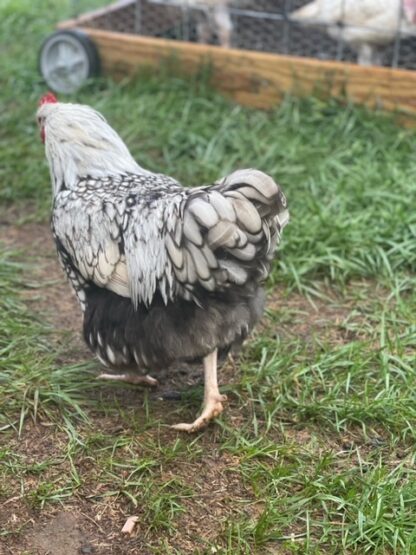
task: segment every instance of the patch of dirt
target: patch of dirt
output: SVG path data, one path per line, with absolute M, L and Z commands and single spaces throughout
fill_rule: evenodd
M 322 339 L 327 340 L 333 343 L 341 341 L 344 342 L 344 338 L 341 335 L 341 327 L 342 323 L 351 310 L 351 306 L 318 299 L 311 301 L 301 295 L 292 293 L 285 301 L 285 308 L 288 312 L 286 320 L 279 325 L 278 332 L 286 336 L 308 340 L 313 339 L 314 336 L 318 336 Z M 282 298 L 276 290 L 269 299 L 268 308 L 272 311 L 278 309 L 282 302 Z
M 23 293 L 24 298 L 31 304 L 31 310 L 45 317 L 57 329 L 80 333 L 82 322 L 81 312 L 75 296 L 66 280 L 62 270 L 59 265 L 55 247 L 49 226 L 38 224 L 28 224 L 17 227 L 7 226 L 1 228 L 1 239 L 9 248 L 24 252 L 23 259 L 28 262 L 29 267 L 24 274 L 25 289 Z
M 328 289 L 321 290 L 322 297 L 308 298 L 292 291 L 289 296 L 284 290 L 276 288 L 268 298 L 267 307 L 270 318 L 261 322 L 259 327 L 267 333 L 273 332 L 274 321 L 276 325 L 275 334 L 288 339 L 301 339 L 306 343 L 312 343 L 317 340 L 321 343 L 344 344 L 363 337 L 362 329 L 372 302 L 382 298 L 384 291 L 380 291 L 381 287 L 374 287 L 367 282 L 353 282 L 348 285 L 348 290 L 342 295 Z
M 44 526 L 32 531 L 27 540 L 27 542 L 36 554 L 43 555 L 78 555 L 81 553 L 92 553 L 92 548 L 81 526 L 79 517 L 68 511 L 61 511 L 49 520 Z
M 219 534 L 219 523 L 231 522 L 241 520 L 243 513 L 253 521 L 264 508 L 264 502 L 254 502 L 251 490 L 243 483 L 239 469 L 240 462 L 238 458 L 225 453 L 206 457 L 201 463 L 189 465 L 188 483 L 192 483 L 195 495 L 192 499 L 184 500 L 184 505 L 187 510 L 178 520 L 178 530 L 172 538 L 172 544 L 181 552 L 191 553 L 195 551 L 196 547 L 203 548 L 205 542 L 215 541 Z

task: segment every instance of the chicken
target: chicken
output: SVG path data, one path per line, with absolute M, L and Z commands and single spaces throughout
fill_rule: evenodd
M 230 47 L 233 27 L 229 9 L 230 0 L 150 0 L 153 2 L 180 6 L 185 9 L 197 9 L 199 13 L 197 15 L 197 31 L 198 41 L 202 43 L 208 43 L 214 34 L 217 35 L 219 43 L 222 47 Z
M 326 25 L 328 34 L 335 40 L 341 40 L 349 44 L 358 53 L 358 63 L 362 65 L 381 65 L 381 54 L 378 47 L 385 45 L 393 41 L 398 33 L 404 35 L 415 34 L 416 28 L 416 0 L 404 0 L 402 13 L 402 0 L 315 0 L 290 14 L 291 20 L 308 25 Z
M 178 430 L 197 431 L 222 412 L 225 398 L 219 391 L 217 380 L 217 355 L 223 355 L 243 342 L 261 316 L 265 297 L 263 284 L 269 272 L 275 249 L 288 218 L 286 199 L 280 188 L 270 176 L 253 169 L 238 170 L 209 186 L 185 188 L 172 177 L 147 171 L 136 163 L 122 140 L 99 113 L 87 106 L 59 102 L 50 92 L 41 99 L 37 115 L 51 176 L 53 196 L 52 229 L 60 261 L 78 298 L 83 314 L 83 332 L 86 343 L 102 364 L 113 371 L 101 374 L 103 379 L 115 379 L 156 386 L 159 372 L 179 361 L 203 362 L 205 382 L 203 412 L 193 423 L 173 426 Z

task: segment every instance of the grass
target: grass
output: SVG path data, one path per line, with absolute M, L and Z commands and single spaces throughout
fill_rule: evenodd
M 223 389 L 231 399 L 226 414 L 211 428 L 195 437 L 173 434 L 165 425 L 194 415 L 200 404 L 201 387 L 192 386 L 181 403 L 158 401 L 156 396 L 127 387 L 97 387 L 93 379 L 97 368 L 68 329 L 56 329 L 57 319 L 38 308 L 48 288 L 56 289 L 54 277 L 44 278 L 52 260 L 32 246 L 30 232 L 17 251 L 3 245 L 0 255 L 0 405 L 0 505 L 0 536 L 11 551 L 32 553 L 45 522 L 62 509 L 74 512 L 97 553 L 185 553 L 414 554 L 416 537 L 414 518 L 414 452 L 416 412 L 415 317 L 416 216 L 411 201 L 416 194 L 415 131 L 398 128 L 390 117 L 336 101 L 286 99 L 281 106 L 267 113 L 235 106 L 210 89 L 203 75 L 189 83 L 162 70 L 159 75 L 147 75 L 119 84 L 101 79 L 67 100 L 89 103 L 101 111 L 120 132 L 143 167 L 177 176 L 189 186 L 208 182 L 240 165 L 261 167 L 279 179 L 289 199 L 292 219 L 270 280 L 270 303 L 263 323 L 245 349 L 237 373 L 226 368 Z M 46 223 L 50 207 L 49 177 L 34 119 L 35 104 L 45 89 L 36 71 L 36 48 L 52 29 L 53 22 L 69 15 L 70 5 L 63 0 L 51 2 L 7 0 L 0 7 L 1 66 L 0 71 L 0 194 L 5 235 L 11 230 L 31 228 L 29 222 Z M 128 514 L 139 515 L 139 533 L 129 540 L 117 535 Z M 94 3 L 83 1 L 80 10 Z

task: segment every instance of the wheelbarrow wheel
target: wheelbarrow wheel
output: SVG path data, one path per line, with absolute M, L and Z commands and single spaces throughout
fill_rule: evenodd
M 45 40 L 40 48 L 39 59 L 39 69 L 42 76 L 46 82 L 49 88 L 58 93 L 70 93 L 74 92 L 84 85 L 90 78 L 98 75 L 100 70 L 100 63 L 98 53 L 94 44 L 88 36 L 83 32 L 79 30 L 62 30 L 54 33 Z

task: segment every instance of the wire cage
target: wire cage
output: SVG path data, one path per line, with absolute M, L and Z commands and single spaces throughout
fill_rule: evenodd
M 370 49 L 366 64 L 411 69 L 416 69 L 416 25 L 406 18 L 406 0 L 378 0 L 380 12 L 371 17 L 366 16 L 365 0 L 326 0 L 328 12 L 323 9 L 321 16 L 307 17 L 300 21 L 295 18 L 296 11 L 308 3 L 304 0 L 133 0 L 120 2 L 118 8 L 98 16 L 89 22 L 89 27 L 145 36 L 207 43 L 240 49 L 308 57 L 324 60 L 334 60 L 354 62 L 362 45 Z M 360 4 L 361 16 L 355 12 L 351 15 L 350 4 Z M 383 4 L 389 6 L 383 18 L 383 8 Z
M 351 101 L 416 115 L 416 52 L 416 0 L 315 0 L 309 3 L 305 0 L 119 0 L 116 3 L 58 24 L 58 31 L 45 40 L 40 50 L 39 65 L 43 77 L 52 90 L 65 93 L 72 92 L 101 70 L 116 78 L 135 73 L 143 66 L 157 67 L 162 63 L 175 60 L 174 69 L 188 74 L 197 73 L 202 64 L 210 63 L 210 83 L 239 103 L 262 108 L 274 106 L 288 93 L 303 95 L 314 94 L 316 90 L 327 96 L 347 96 Z

